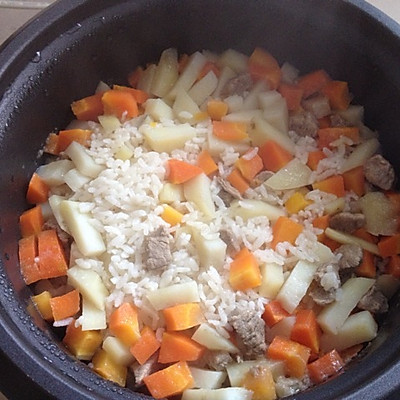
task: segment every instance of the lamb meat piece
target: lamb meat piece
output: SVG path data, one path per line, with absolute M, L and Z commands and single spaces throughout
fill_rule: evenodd
M 326 96 L 318 94 L 310 97 L 303 101 L 302 104 L 303 108 L 308 111 L 312 113 L 317 119 L 322 118 L 330 114 L 331 110 L 329 100 Z
M 373 185 L 379 188 L 384 190 L 388 190 L 392 188 L 395 178 L 395 174 L 393 166 L 380 154 L 376 154 L 367 160 L 364 165 L 364 172 L 366 180 Z
M 171 251 L 169 241 L 169 237 L 168 232 L 166 227 L 162 226 L 156 230 L 149 234 L 144 240 L 143 248 L 144 246 L 143 262 L 146 267 L 151 270 L 159 269 L 168 266 L 172 259 Z
M 319 305 L 324 306 L 332 302 L 336 299 L 336 290 L 340 287 L 341 283 L 339 272 L 339 266 L 335 263 L 326 263 L 318 267 L 314 275 L 314 281 L 309 293 L 310 297 L 314 300 L 315 303 Z
M 335 254 L 342 254 L 338 263 L 339 269 L 341 271 L 355 268 L 362 262 L 363 252 L 361 246 L 354 244 L 344 244 L 335 250 Z
M 253 82 L 249 73 L 243 73 L 231 79 L 226 83 L 221 92 L 221 97 L 224 98 L 234 95 L 242 96 L 252 88 Z
M 217 371 L 221 371 L 225 369 L 225 368 L 229 363 L 233 362 L 233 359 L 229 353 L 225 351 L 207 351 L 204 356 L 205 360 L 205 364 L 207 365 L 212 369 Z
M 336 300 L 336 290 L 326 290 L 321 286 L 318 284 L 314 284 L 316 285 L 313 285 L 308 295 L 312 298 L 315 303 L 321 306 L 324 306 L 329 304 Z
M 360 309 L 368 311 L 374 314 L 384 313 L 388 311 L 388 301 L 386 297 L 382 293 L 382 292 L 377 289 L 374 284 L 369 290 L 361 299 L 357 305 Z
M 308 136 L 315 138 L 317 134 L 319 127 L 318 121 L 312 113 L 307 111 L 302 111 L 289 116 L 289 130 L 294 131 L 298 135 L 303 137 Z
M 265 324 L 261 317 L 251 310 L 240 311 L 238 310 L 230 316 L 230 322 L 237 334 L 239 340 L 244 348 L 245 356 L 251 358 L 264 354 L 266 349 L 265 328 Z
M 365 216 L 361 213 L 341 212 L 334 215 L 329 219 L 329 224 L 330 228 L 344 232 L 348 233 L 352 233 L 358 229 L 363 227 L 365 224 Z
M 267 180 L 275 174 L 271 171 L 265 170 L 257 174 L 254 178 L 251 186 L 253 187 L 257 187 L 264 183 Z
M 225 179 L 221 177 L 217 177 L 217 181 L 221 187 L 222 190 L 219 193 L 219 195 L 224 202 L 226 206 L 229 206 L 233 198 L 234 199 L 243 199 L 243 198 L 239 191 L 235 188 Z

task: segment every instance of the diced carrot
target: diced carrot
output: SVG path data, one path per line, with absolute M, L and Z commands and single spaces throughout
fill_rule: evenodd
M 315 228 L 321 229 L 325 231 L 326 228 L 329 227 L 329 215 L 323 215 L 315 218 L 314 219 L 312 223 Z M 325 238 L 325 234 L 323 233 L 322 233 L 317 236 L 317 237 L 320 242 Z
M 279 65 L 277 61 L 270 53 L 259 47 L 256 47 L 253 52 L 250 56 L 248 62 L 248 66 L 249 72 L 251 76 L 254 81 L 264 80 L 268 83 L 269 89 L 274 90 L 278 88 L 281 81 L 282 72 Z
M 241 122 L 225 121 L 212 121 L 213 129 L 213 134 L 218 138 L 222 140 L 229 141 L 240 141 L 248 137 L 246 124 Z
M 93 370 L 104 378 L 108 380 L 112 381 L 123 387 L 126 385 L 127 371 L 127 367 L 116 362 L 114 360 L 111 355 L 102 349 L 98 349 L 94 355 L 92 361 L 92 366 Z
M 161 218 L 172 226 L 176 225 L 180 223 L 181 223 L 183 216 L 184 215 L 170 205 L 164 205 L 163 207 L 164 209 L 161 215 L 160 214 Z
M 352 142 L 356 144 L 360 142 L 359 127 L 330 127 L 328 128 L 323 128 L 318 130 L 318 147 L 321 149 L 325 148 L 329 148 L 331 143 L 337 140 L 341 137 L 346 137 L 352 140 Z
M 302 192 L 297 191 L 293 193 L 290 197 L 285 203 L 285 207 L 290 214 L 294 214 L 299 212 L 312 203 L 310 200 L 307 200 Z
M 265 366 L 260 365 L 250 369 L 245 375 L 243 379 L 240 384 L 240 386 L 252 391 L 253 393 L 251 399 L 254 400 L 274 400 L 277 398 L 275 384 L 273 376 L 271 369 Z
M 186 389 L 193 387 L 194 381 L 189 368 L 186 362 L 179 362 L 145 377 L 144 382 L 148 390 L 155 399 L 159 399 L 179 394 L 183 392 Z
M 207 112 L 209 116 L 212 120 L 216 120 L 219 121 L 227 114 L 228 110 L 228 104 L 221 100 L 218 100 L 212 99 L 207 102 Z
M 28 285 L 37 281 L 41 279 L 40 271 L 37 260 L 38 254 L 37 243 L 37 239 L 35 235 L 31 235 L 23 238 L 19 240 L 18 245 L 19 256 L 20 270 L 26 284 Z
M 394 255 L 390 256 L 388 264 L 387 264 L 385 272 L 392 275 L 392 276 L 396 278 L 400 278 L 400 255 Z
M 200 72 L 197 78 L 197 80 L 199 80 L 205 76 L 211 71 L 215 74 L 217 78 L 220 76 L 220 71 L 218 67 L 215 62 L 209 60 L 209 61 L 206 62 Z
M 198 175 L 204 172 L 200 167 L 192 164 L 187 163 L 187 162 L 175 159 L 169 159 L 167 165 L 168 168 L 166 177 L 168 181 L 174 184 L 180 184 L 185 182 L 193 178 Z
M 298 378 L 303 377 L 306 371 L 308 359 L 309 359 L 311 352 L 310 348 L 289 339 L 279 336 L 275 336 L 273 340 L 270 344 L 267 350 L 267 356 L 272 359 L 283 360 L 285 363 L 286 368 L 289 375 Z
M 50 304 L 53 316 L 55 321 L 59 321 L 67 318 L 72 317 L 80 310 L 80 296 L 79 291 L 75 289 L 63 295 L 50 298 Z
M 204 353 L 205 347 L 200 344 L 181 332 L 171 332 L 165 331 L 163 334 L 160 349 L 158 360 L 161 363 L 171 363 L 181 361 L 195 361 L 200 359 Z
M 329 100 L 330 105 L 333 110 L 345 110 L 349 107 L 351 100 L 350 94 L 349 92 L 348 83 L 343 81 L 336 81 L 332 80 L 327 83 L 322 89 L 321 91 Z
M 184 70 L 186 67 L 188 63 L 190 58 L 188 54 L 186 53 L 182 53 L 184 54 L 181 54 L 178 60 L 178 71 L 180 75 Z
M 59 135 L 58 144 L 58 152 L 62 152 L 66 150 L 69 145 L 73 142 L 77 142 L 83 146 L 88 147 L 90 139 L 92 132 L 91 130 L 81 129 L 71 129 L 67 130 L 63 130 L 59 132 L 58 137 Z
M 236 161 L 235 165 L 241 173 L 244 178 L 248 181 L 251 181 L 263 168 L 263 162 L 261 158 L 256 151 L 255 153 L 253 148 L 249 150 Z
M 48 198 L 49 189 L 48 185 L 44 182 L 40 176 L 35 172 L 32 176 L 28 185 L 26 197 L 27 202 L 31 204 L 35 204 L 42 203 L 46 202 Z
M 44 152 L 50 154 L 54 155 L 58 155 L 59 153 L 58 144 L 59 136 L 55 133 L 50 133 L 47 138 L 46 141 L 44 148 Z
M 319 162 L 323 159 L 327 158 L 326 157 L 325 153 L 321 150 L 317 150 L 309 153 L 308 156 L 307 164 L 313 171 L 317 170 Z
M 137 87 L 138 83 L 142 76 L 144 70 L 143 69 L 141 66 L 137 66 L 132 72 L 128 74 L 128 78 L 127 78 L 129 85 L 135 88 Z
M 23 212 L 19 219 L 20 229 L 22 237 L 26 237 L 32 235 L 37 235 L 42 229 L 44 222 L 41 206 L 39 205 Z
M 318 125 L 320 129 L 324 128 L 328 128 L 332 126 L 332 123 L 329 115 L 318 119 Z
M 197 166 L 199 166 L 203 171 L 206 175 L 210 175 L 218 170 L 218 166 L 217 165 L 207 150 L 202 150 L 199 154 L 197 160 Z
M 204 317 L 201 309 L 199 303 L 184 303 L 163 309 L 163 314 L 165 321 L 166 326 L 168 331 L 179 331 L 188 329 L 198 325 L 204 321 Z
M 314 190 L 319 190 L 336 195 L 338 197 L 343 197 L 345 194 L 345 192 L 343 176 L 339 175 L 335 175 L 337 176 L 333 176 L 321 181 L 313 183 L 312 186 Z
M 320 383 L 332 376 L 336 374 L 344 367 L 344 363 L 339 354 L 335 349 L 331 351 L 315 361 L 314 361 L 308 365 L 308 370 L 311 380 L 315 383 Z
M 95 94 L 81 99 L 73 102 L 71 105 L 71 108 L 75 116 L 78 120 L 89 121 L 97 121 L 98 116 L 103 114 L 104 110 L 102 99 L 103 94 L 104 93 L 100 92 Z
M 68 266 L 64 250 L 55 230 L 44 230 L 37 235 L 38 241 L 38 262 L 41 278 L 46 279 L 59 277 L 67 275 Z
M 116 115 L 120 120 L 123 116 L 128 119 L 133 118 L 139 115 L 138 105 L 135 97 L 131 94 L 125 91 L 119 90 L 114 90 L 112 89 L 105 92 L 101 98 L 103 104 L 104 110 L 104 114 Z
M 388 257 L 400 254 L 400 233 L 397 233 L 397 234 L 390 236 L 383 237 L 378 243 L 379 252 L 382 257 Z
M 334 240 L 326 236 L 325 236 L 321 242 L 322 243 L 331 249 L 332 253 L 333 252 L 341 246 L 341 244 Z
M 138 312 L 136 308 L 133 304 L 129 303 L 124 303 L 111 313 L 109 320 L 109 326 L 110 332 L 122 341 L 126 346 L 130 347 L 136 343 L 140 339 L 140 334 L 138 316 Z
M 142 90 L 128 87 L 119 85 L 113 85 L 113 89 L 115 90 L 124 91 L 131 94 L 135 99 L 138 104 L 143 104 L 150 97 L 148 93 Z
M 304 90 L 298 86 L 293 84 L 281 83 L 278 88 L 279 92 L 286 101 L 287 107 L 289 111 L 295 111 L 299 110 L 301 105 L 301 101 L 303 97 Z
M 344 184 L 346 191 L 352 191 L 360 197 L 365 194 L 365 179 L 363 166 L 360 166 L 343 173 Z
M 312 352 L 316 354 L 319 352 L 319 348 L 321 331 L 318 325 L 314 311 L 310 309 L 301 309 L 296 314 L 296 318 L 295 323 L 292 329 L 290 339 L 306 346 L 310 348 Z
M 287 150 L 282 147 L 276 142 L 272 140 L 268 140 L 259 148 L 259 154 L 262 160 L 265 169 L 270 171 L 275 172 L 282 168 L 293 159 L 293 155 L 288 152 Z
M 229 274 L 229 282 L 233 289 L 243 291 L 257 287 L 261 285 L 262 278 L 259 266 L 257 261 L 254 255 L 244 246 L 234 258 L 230 265 Z
M 39 312 L 43 319 L 50 321 L 54 319 L 50 303 L 50 300 L 52 297 L 49 291 L 45 290 L 39 294 L 36 295 L 31 297 L 31 299 L 36 308 Z
M 145 326 L 141 331 L 139 340 L 132 346 L 130 347 L 130 351 L 132 355 L 133 355 L 140 365 L 143 365 L 160 347 L 160 342 L 157 340 L 155 332 L 149 327 Z
M 237 168 L 233 168 L 233 169 L 226 179 L 234 188 L 238 190 L 240 194 L 243 194 L 250 187 L 246 180 L 245 180 L 240 172 Z
M 376 276 L 376 271 L 375 258 L 373 254 L 365 250 L 363 250 L 363 255 L 361 263 L 357 267 L 355 270 L 356 275 L 359 276 L 369 278 L 375 278 Z
M 272 227 L 273 239 L 271 243 L 271 248 L 275 249 L 277 244 L 281 242 L 288 242 L 294 245 L 296 240 L 303 230 L 303 226 L 289 218 L 284 216 L 280 216 Z
M 273 300 L 271 301 L 265 305 L 264 310 L 262 317 L 264 321 L 268 327 L 271 327 L 286 317 L 290 315 L 282 306 L 278 300 Z
M 82 331 L 82 326 L 75 326 L 75 319 L 67 326 L 66 333 L 62 341 L 64 345 L 68 348 L 73 355 L 80 360 L 91 360 L 96 351 L 100 346 L 103 340 L 103 337 L 100 331 L 94 330 L 90 330 Z
M 303 97 L 306 98 L 318 92 L 331 80 L 328 74 L 323 70 L 317 70 L 309 73 L 300 77 L 297 84 L 304 92 Z
M 365 228 L 360 228 L 353 232 L 353 235 L 371 243 L 375 243 L 374 244 L 378 243 L 379 239 L 378 237 L 371 234 L 372 233 L 367 232 Z

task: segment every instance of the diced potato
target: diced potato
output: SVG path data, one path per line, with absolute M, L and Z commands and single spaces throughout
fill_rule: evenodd
M 141 133 L 143 133 L 146 142 L 151 149 L 158 152 L 165 152 L 169 153 L 173 150 L 183 148 L 185 143 L 196 135 L 196 130 L 187 123 L 186 123 L 174 126 L 165 126 L 157 125 L 155 126 L 145 125 L 141 127 Z
M 223 67 L 220 73 L 217 86 L 213 94 L 212 93 L 212 97 L 217 98 L 219 98 L 223 89 L 228 81 L 236 76 L 236 74 L 230 67 L 226 66 L 227 67 Z
M 283 98 L 280 105 L 270 109 L 263 112 L 262 117 L 269 123 L 274 127 L 285 134 L 288 134 L 289 126 L 289 116 L 287 107 L 286 103 Z
M 80 188 L 91 180 L 91 178 L 86 175 L 83 175 L 78 169 L 74 168 L 71 168 L 64 176 L 64 180 L 71 190 L 75 192 L 80 189 Z
M 351 315 L 347 318 L 336 334 L 329 333 L 325 333 L 321 336 L 320 343 L 322 352 L 328 352 L 331 350 L 335 349 L 339 351 L 343 350 L 352 346 L 370 341 L 376 337 L 378 326 L 370 312 L 366 311 L 362 311 Z
M 258 97 L 259 107 L 266 111 L 270 109 L 274 109 L 281 104 L 281 100 L 283 99 L 281 95 L 278 91 L 274 90 L 267 90 L 269 91 L 264 91 L 260 93 L 259 93 Z
M 133 156 L 134 152 L 133 152 L 132 148 L 128 147 L 126 144 L 122 144 L 115 153 L 114 156 L 115 158 L 123 161 L 130 160 Z
M 164 97 L 172 88 L 176 82 L 179 76 L 178 69 L 178 57 L 177 50 L 173 48 L 170 48 L 163 51 L 162 53 L 153 78 L 151 86 L 151 93 L 159 97 Z
M 227 67 L 227 66 L 237 73 L 247 72 L 248 68 L 248 56 L 233 49 L 228 49 L 223 52 L 220 56 L 218 61 L 218 65 L 223 67 Z
M 199 52 L 195 52 L 195 53 L 191 55 L 187 64 L 185 68 L 181 74 L 173 87 L 170 91 L 166 96 L 169 100 L 174 100 L 178 93 L 181 91 L 187 92 L 192 86 L 198 77 L 200 72 L 206 63 L 207 59 L 204 55 Z
M 222 140 L 216 137 L 213 133 L 211 129 L 210 129 L 207 136 L 207 144 L 208 142 L 207 149 L 212 157 L 219 157 L 221 153 L 225 151 L 227 147 L 231 147 L 237 152 L 241 154 L 245 153 L 250 147 L 250 143 L 249 140 L 235 141 L 228 141 Z
M 327 246 L 320 242 L 316 242 L 313 249 L 315 257 L 316 257 L 316 262 L 319 264 L 323 264 L 329 262 L 333 259 L 333 253 L 331 249 Z
M 156 121 L 160 121 L 162 119 L 166 119 L 171 120 L 175 117 L 174 116 L 172 108 L 161 99 L 157 98 L 158 99 L 148 99 L 145 104 L 145 113 L 149 115 Z
M 65 183 L 64 178 L 65 174 L 73 168 L 74 168 L 74 163 L 69 160 L 57 160 L 39 167 L 36 172 L 48 186 L 52 187 L 64 184 Z
M 261 359 L 259 360 L 245 361 L 238 363 L 234 363 L 228 364 L 226 368 L 231 386 L 240 386 L 245 376 L 251 368 L 259 366 L 266 367 L 270 369 L 275 380 L 280 376 L 285 375 L 285 367 L 283 361 L 273 360 Z
M 77 142 L 72 142 L 65 151 L 65 154 L 72 160 L 76 167 L 82 174 L 92 178 L 96 178 L 103 169 L 103 166 L 97 164 L 82 145 Z
M 117 129 L 121 127 L 121 123 L 119 119 L 116 116 L 112 115 L 99 115 L 98 118 L 99 122 L 103 128 L 106 134 L 109 134 L 113 132 Z
M 281 304 L 284 309 L 290 313 L 292 313 L 299 304 L 306 293 L 312 281 L 318 264 L 308 262 L 300 259 L 290 273 L 289 277 L 285 281 L 276 298 Z
M 400 286 L 400 280 L 394 277 L 390 274 L 382 274 L 377 277 L 376 282 L 376 286 L 379 291 L 380 291 L 389 299 L 396 293 Z
M 340 197 L 326 204 L 324 207 L 325 214 L 332 215 L 333 215 L 340 212 L 344 210 L 346 203 L 345 197 Z
M 102 347 L 110 356 L 116 363 L 122 365 L 127 366 L 131 364 L 134 360 L 134 358 L 130 352 L 128 347 L 123 344 L 119 339 L 113 336 L 107 336 L 103 342 Z
M 206 217 L 213 217 L 215 214 L 215 205 L 212 198 L 210 185 L 211 183 L 210 179 L 203 172 L 183 184 L 184 195 L 187 201 L 193 202 L 200 211 L 203 212 Z
M 277 129 L 263 118 L 258 118 L 254 120 L 255 124 L 255 128 L 250 134 L 253 146 L 260 146 L 268 140 L 272 140 L 279 144 L 282 147 L 292 154 L 294 154 L 295 150 L 295 145 L 288 135 L 282 132 Z
M 154 308 L 158 311 L 163 309 L 169 307 L 179 304 L 195 302 L 199 302 L 200 300 L 197 283 L 194 281 L 189 281 L 189 282 L 171 285 L 167 287 L 157 289 L 152 291 L 147 294 L 147 298 Z
M 234 94 L 224 98 L 224 102 L 228 105 L 228 113 L 233 113 L 240 112 L 242 111 L 243 103 L 243 97 L 240 95 Z
M 265 333 L 267 342 L 272 342 L 275 336 L 278 336 L 290 339 L 291 333 L 292 330 L 295 323 L 296 317 L 294 316 L 289 316 L 284 318 L 280 321 L 275 324 L 270 328 L 267 327 Z
M 374 279 L 359 277 L 356 278 L 351 278 L 342 285 L 342 293 L 338 299 L 324 307 L 322 311 L 318 314 L 317 319 L 318 323 L 324 331 L 333 334 L 337 334 L 340 329 L 343 325 L 345 321 L 361 299 L 370 288 L 371 288 L 375 281 Z
M 376 236 L 381 235 L 390 236 L 397 232 L 397 216 L 392 202 L 383 192 L 369 192 L 359 199 L 359 204 L 366 220 L 365 228 L 370 233 Z
M 337 111 L 338 114 L 352 125 L 354 126 L 358 126 L 363 123 L 364 117 L 364 107 L 360 105 L 348 105 L 350 106 L 346 109 Z
M 273 175 L 265 181 L 265 185 L 266 185 L 275 190 L 282 190 L 295 189 L 303 187 L 309 184 L 311 174 L 311 170 L 308 166 L 304 164 L 298 159 L 294 158 L 285 166 L 279 170 Z
M 59 207 L 61 215 L 76 243 L 80 251 L 83 255 L 88 257 L 97 256 L 103 253 L 106 249 L 102 236 L 92 224 L 91 219 L 89 214 L 80 211 L 80 203 L 78 202 L 67 200 L 62 200 Z
M 61 196 L 57 195 L 51 195 L 48 200 L 49 202 L 50 207 L 55 218 L 58 224 L 61 228 L 63 230 L 68 233 L 70 233 L 69 229 L 66 224 L 60 210 L 60 206 L 61 202 L 65 200 L 65 198 Z
M 159 201 L 163 203 L 168 203 L 179 202 L 184 201 L 183 186 L 179 184 L 173 184 L 168 182 L 163 185 L 163 186 L 159 194 Z
M 212 327 L 206 323 L 202 323 L 197 329 L 193 335 L 192 334 L 192 339 L 201 344 L 210 350 L 215 350 L 226 351 L 230 353 L 238 353 L 239 351 L 237 347 L 229 340 L 224 337 L 220 334 Z
M 376 255 L 380 255 L 379 249 L 376 244 L 357 237 L 353 235 L 338 231 L 328 227 L 325 230 L 325 235 L 330 238 L 342 244 L 355 244 L 360 246 L 364 249 Z
M 152 83 L 155 76 L 156 71 L 157 67 L 155 64 L 150 64 L 143 72 L 143 73 L 140 78 L 137 85 L 137 88 L 144 91 L 148 93 L 151 93 Z
M 38 205 L 41 207 L 42 215 L 45 221 L 46 221 L 53 216 L 53 213 L 50 205 L 48 201 L 41 203 Z
M 174 102 L 172 107 L 174 114 L 182 123 L 187 122 L 195 122 L 195 116 L 201 112 L 197 104 L 191 98 L 185 90 L 178 91 Z
M 262 277 L 262 283 L 258 290 L 260 295 L 267 298 L 271 299 L 275 298 L 284 282 L 283 266 L 275 263 L 265 263 L 260 265 L 260 269 Z
M 253 119 L 260 118 L 262 115 L 262 111 L 258 109 L 253 109 L 249 110 L 242 110 L 235 112 L 230 113 L 221 119 L 223 120 L 235 122 L 241 122 L 249 125 L 255 120 Z
M 100 310 L 105 310 L 105 300 L 108 295 L 108 291 L 105 286 L 101 278 L 95 271 L 74 266 L 68 270 L 68 283 L 80 292 L 83 298 L 86 299 L 92 303 L 92 305 Z
M 366 160 L 376 153 L 379 147 L 379 142 L 376 138 L 372 138 L 358 145 L 350 155 L 344 162 L 341 169 L 341 174 L 362 165 L 366 162 Z
M 194 367 L 190 367 L 190 371 L 194 380 L 194 388 L 209 389 L 217 389 L 221 387 L 225 380 L 227 375 L 226 371 L 217 371 L 209 370 L 201 368 Z
M 195 244 L 198 255 L 200 260 L 200 264 L 202 268 L 207 268 L 211 266 L 217 269 L 222 268 L 225 260 L 226 254 L 227 245 L 223 240 L 219 238 L 213 239 L 208 239 L 203 236 L 199 230 L 193 228 L 192 231 Z
M 83 331 L 92 330 L 101 330 L 107 328 L 106 318 L 106 314 L 105 310 L 100 309 L 93 304 L 86 297 L 82 297 L 82 310 L 81 323 Z
M 216 88 L 218 83 L 218 79 L 213 71 L 209 71 L 204 77 L 194 84 L 188 92 L 188 94 L 197 105 L 199 106 L 214 92 Z
M 280 207 L 272 205 L 260 200 L 250 199 L 244 199 L 242 200 L 236 200 L 232 201 L 230 208 L 230 213 L 235 216 L 239 216 L 245 220 L 247 220 L 254 217 L 263 216 L 267 217 L 271 222 L 276 221 L 279 217 L 287 215 L 284 209 Z
M 259 95 L 267 90 L 267 85 L 266 81 L 262 80 L 261 80 L 256 83 L 255 83 L 253 87 L 246 97 L 245 97 L 242 108 L 244 110 L 250 110 L 257 109 L 259 106 Z
M 251 400 L 253 391 L 238 387 L 228 387 L 230 388 L 210 389 L 187 389 L 183 392 L 182 396 L 182 400 Z

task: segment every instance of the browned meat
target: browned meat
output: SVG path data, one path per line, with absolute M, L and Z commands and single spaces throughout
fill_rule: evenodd
M 310 297 L 319 305 L 323 306 L 330 303 L 334 301 L 336 297 L 336 290 L 340 287 L 341 281 L 339 275 L 339 266 L 335 263 L 327 263 L 320 266 L 316 271 L 314 277 L 314 281 L 311 289 L 309 293 Z
M 359 245 L 353 244 L 343 244 L 339 248 L 335 250 L 335 254 L 342 254 L 338 265 L 340 270 L 353 269 L 357 267 L 361 263 L 363 254 L 362 249 Z
M 166 267 L 170 263 L 172 259 L 169 241 L 169 237 L 168 232 L 166 228 L 162 226 L 153 232 L 148 235 L 144 240 L 144 249 L 143 260 L 144 264 L 148 269 L 152 270 Z
M 303 108 L 308 111 L 312 113 L 317 119 L 322 118 L 330 114 L 331 112 L 330 103 L 329 105 L 329 100 L 326 96 L 320 95 L 315 95 L 317 96 L 312 96 L 303 101 L 302 104 Z
M 221 177 L 218 177 L 217 180 L 222 190 L 220 190 L 219 195 L 219 196 L 223 201 L 226 206 L 229 206 L 232 200 L 235 199 L 243 199 L 243 198 L 239 191 L 235 188 L 225 179 Z
M 372 313 L 376 314 L 380 313 L 384 313 L 388 311 L 388 303 L 387 299 L 374 285 L 361 299 L 357 305 L 360 309 L 369 311 Z
M 250 310 L 247 310 L 242 312 L 238 311 L 230 316 L 230 321 L 237 335 L 238 340 L 240 341 L 244 348 L 245 356 L 250 358 L 264 353 L 266 349 L 265 330 L 265 323 L 259 316 Z
M 157 353 L 151 357 L 148 361 L 141 365 L 138 363 L 134 363 L 131 367 L 131 369 L 134 375 L 135 379 L 135 384 L 136 386 L 140 386 L 144 384 L 143 379 L 147 376 L 155 372 L 160 369 L 160 365 L 157 361 L 158 357 L 158 353 Z
M 366 180 L 373 185 L 378 187 L 384 190 L 388 190 L 392 188 L 395 179 L 395 175 L 394 170 L 391 164 L 381 155 L 377 154 L 372 157 L 365 162 L 364 167 L 364 172 Z
M 364 226 L 365 224 L 365 216 L 361 213 L 341 212 L 336 214 L 330 218 L 329 222 L 329 226 L 333 229 L 348 233 L 351 233 Z
M 253 180 L 252 185 L 254 187 L 260 186 L 263 183 L 268 179 L 274 175 L 275 174 L 271 171 L 264 170 L 255 176 Z
M 225 85 L 221 92 L 221 97 L 225 98 L 234 95 L 238 95 L 242 96 L 246 92 L 250 90 L 253 84 L 251 76 L 247 73 L 243 73 L 229 80 Z
M 300 112 L 294 114 L 289 117 L 289 130 L 294 131 L 298 135 L 303 137 L 305 136 L 316 137 L 319 127 L 318 122 L 314 115 L 311 112 L 306 111 Z
M 324 288 L 317 284 L 314 284 L 309 293 L 310 297 L 312 298 L 315 303 L 321 306 L 324 306 L 333 302 L 336 298 L 336 290 L 331 289 L 333 290 L 326 291 Z
M 205 363 L 211 368 L 218 371 L 223 370 L 224 370 L 227 365 L 233 361 L 232 357 L 231 356 L 228 352 L 222 351 L 210 351 L 205 353 Z

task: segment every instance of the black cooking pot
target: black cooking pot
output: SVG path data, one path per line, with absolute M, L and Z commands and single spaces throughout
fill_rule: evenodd
M 171 46 L 188 53 L 203 49 L 221 51 L 230 47 L 249 54 L 257 45 L 266 48 L 282 62 L 286 60 L 304 72 L 324 67 L 334 78 L 349 81 L 355 103 L 364 104 L 367 125 L 380 132 L 385 154 L 400 174 L 400 159 L 397 155 L 400 148 L 400 27 L 362 0 L 99 0 L 65 0 L 56 3 L 36 17 L 2 46 L 0 54 L 0 344 L 3 358 L 0 363 L 0 388 L 12 399 L 91 399 L 141 399 L 146 397 L 121 388 L 94 375 L 88 367 L 72 358 L 64 349 L 57 332 L 51 329 L 33 312 L 28 312 L 30 291 L 24 284 L 19 273 L 17 247 L 19 236 L 18 217 L 27 206 L 24 199 L 28 179 L 41 161 L 37 156 L 49 132 L 65 126 L 72 117 L 69 106 L 73 100 L 91 94 L 99 81 L 124 84 L 128 73 L 138 65 L 157 60 L 162 50 Z M 400 313 L 398 297 L 394 297 L 388 314 L 381 323 L 379 336 L 366 350 L 362 360 L 353 362 L 340 376 L 294 397 L 298 399 L 394 399 L 400 386 Z

